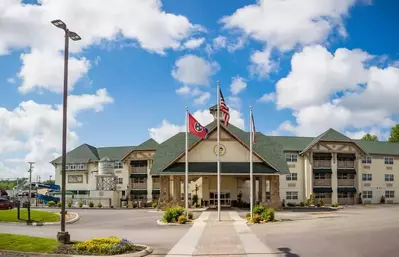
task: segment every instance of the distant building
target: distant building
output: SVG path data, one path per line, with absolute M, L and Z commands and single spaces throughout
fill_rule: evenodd
M 337 202 L 341 204 L 372 203 L 379 203 L 383 195 L 387 203 L 399 203 L 398 187 L 399 167 L 399 143 L 373 142 L 361 140 L 353 140 L 334 130 L 330 129 L 316 137 L 267 136 L 257 131 L 253 157 L 256 201 L 271 206 L 280 206 L 282 199 L 286 202 L 300 204 L 312 195 L 328 204 Z M 157 200 L 161 202 L 170 201 L 183 204 L 184 192 L 185 133 L 179 133 L 160 144 L 150 139 L 137 146 L 113 147 L 96 147 L 84 144 L 67 153 L 67 190 L 76 196 L 85 197 L 109 198 L 114 206 L 120 206 L 120 199 L 124 199 L 128 196 L 130 200 L 148 202 Z M 236 205 L 239 198 L 244 202 L 249 202 L 249 133 L 230 124 L 227 128 L 221 125 L 221 205 L 226 206 Z M 213 207 L 217 205 L 216 146 L 216 120 L 208 125 L 209 135 L 204 141 L 193 135 L 189 135 L 189 198 L 196 194 L 203 205 Z M 61 157 L 51 162 L 55 168 L 56 184 L 61 185 Z M 216 109 L 210 108 L 211 113 L 216 117 Z

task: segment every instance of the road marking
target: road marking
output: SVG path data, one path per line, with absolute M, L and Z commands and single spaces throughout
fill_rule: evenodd
M 208 220 L 209 217 L 211 213 L 209 212 L 203 212 L 198 219 L 196 219 L 193 225 L 188 231 L 170 251 L 168 252 L 167 257 L 187 257 L 192 256 L 195 250 L 201 236 L 204 230 L 206 224 L 204 221 Z
M 234 226 L 236 231 L 240 238 L 241 242 L 246 254 L 249 256 L 261 256 L 274 257 L 276 256 L 271 249 L 261 242 L 257 236 L 253 233 L 247 225 L 245 220 L 240 217 L 237 212 L 229 212 L 230 217 L 234 222 Z

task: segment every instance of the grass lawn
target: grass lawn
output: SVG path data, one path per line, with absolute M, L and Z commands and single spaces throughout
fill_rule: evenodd
M 21 220 L 17 220 L 17 209 L 13 209 L 11 210 L 0 210 L 0 222 L 25 222 L 28 218 L 28 214 L 26 209 L 21 209 L 20 212 L 20 216 Z M 60 220 L 60 215 L 54 213 L 36 210 L 31 210 L 31 220 L 32 220 L 36 222 L 56 222 Z
M 60 244 L 54 239 L 36 237 L 32 237 L 23 235 L 19 235 L 0 233 L 0 250 L 8 250 L 29 252 L 52 253 Z

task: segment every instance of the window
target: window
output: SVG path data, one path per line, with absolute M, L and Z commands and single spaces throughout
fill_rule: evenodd
M 118 184 L 123 184 L 123 178 L 118 178 Z
M 297 179 L 297 173 L 290 173 L 292 174 L 286 175 L 286 180 L 289 181 L 296 181 Z
M 363 191 L 363 197 L 362 195 L 363 199 L 372 199 L 373 197 L 372 191 Z
M 331 177 L 327 175 L 329 175 L 330 174 L 322 173 L 315 173 L 315 177 L 313 178 L 318 179 L 331 179 Z
M 385 191 L 385 197 L 388 198 L 394 198 L 394 191 Z
M 385 181 L 394 181 L 394 174 L 385 174 Z
M 123 167 L 123 163 L 120 161 L 115 161 L 114 166 L 115 169 L 122 169 Z
M 362 159 L 362 163 L 365 164 L 371 164 L 372 162 L 372 157 L 370 156 L 366 156 L 366 157 Z
M 286 161 L 289 162 L 297 162 L 297 154 L 292 154 L 288 153 L 284 156 L 286 156 Z
M 368 174 L 364 173 L 362 175 L 362 180 L 365 181 L 372 181 L 372 174 Z
M 298 200 L 298 192 L 286 192 L 286 200 Z
M 338 179 L 354 179 L 355 174 L 354 176 L 354 174 L 342 173 L 338 173 L 337 176 Z
M 384 157 L 384 163 L 387 165 L 393 165 L 394 163 L 394 158 L 392 157 Z
M 85 170 L 85 164 L 83 163 L 79 163 L 81 164 L 77 164 L 78 170 Z

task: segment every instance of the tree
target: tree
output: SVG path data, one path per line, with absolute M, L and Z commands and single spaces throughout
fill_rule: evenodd
M 391 128 L 391 131 L 390 136 L 388 140 L 390 142 L 399 142 L 399 124 L 395 125 L 395 126 Z
M 372 135 L 368 133 L 367 134 L 363 136 L 362 140 L 371 141 L 378 141 L 378 137 L 376 135 Z

